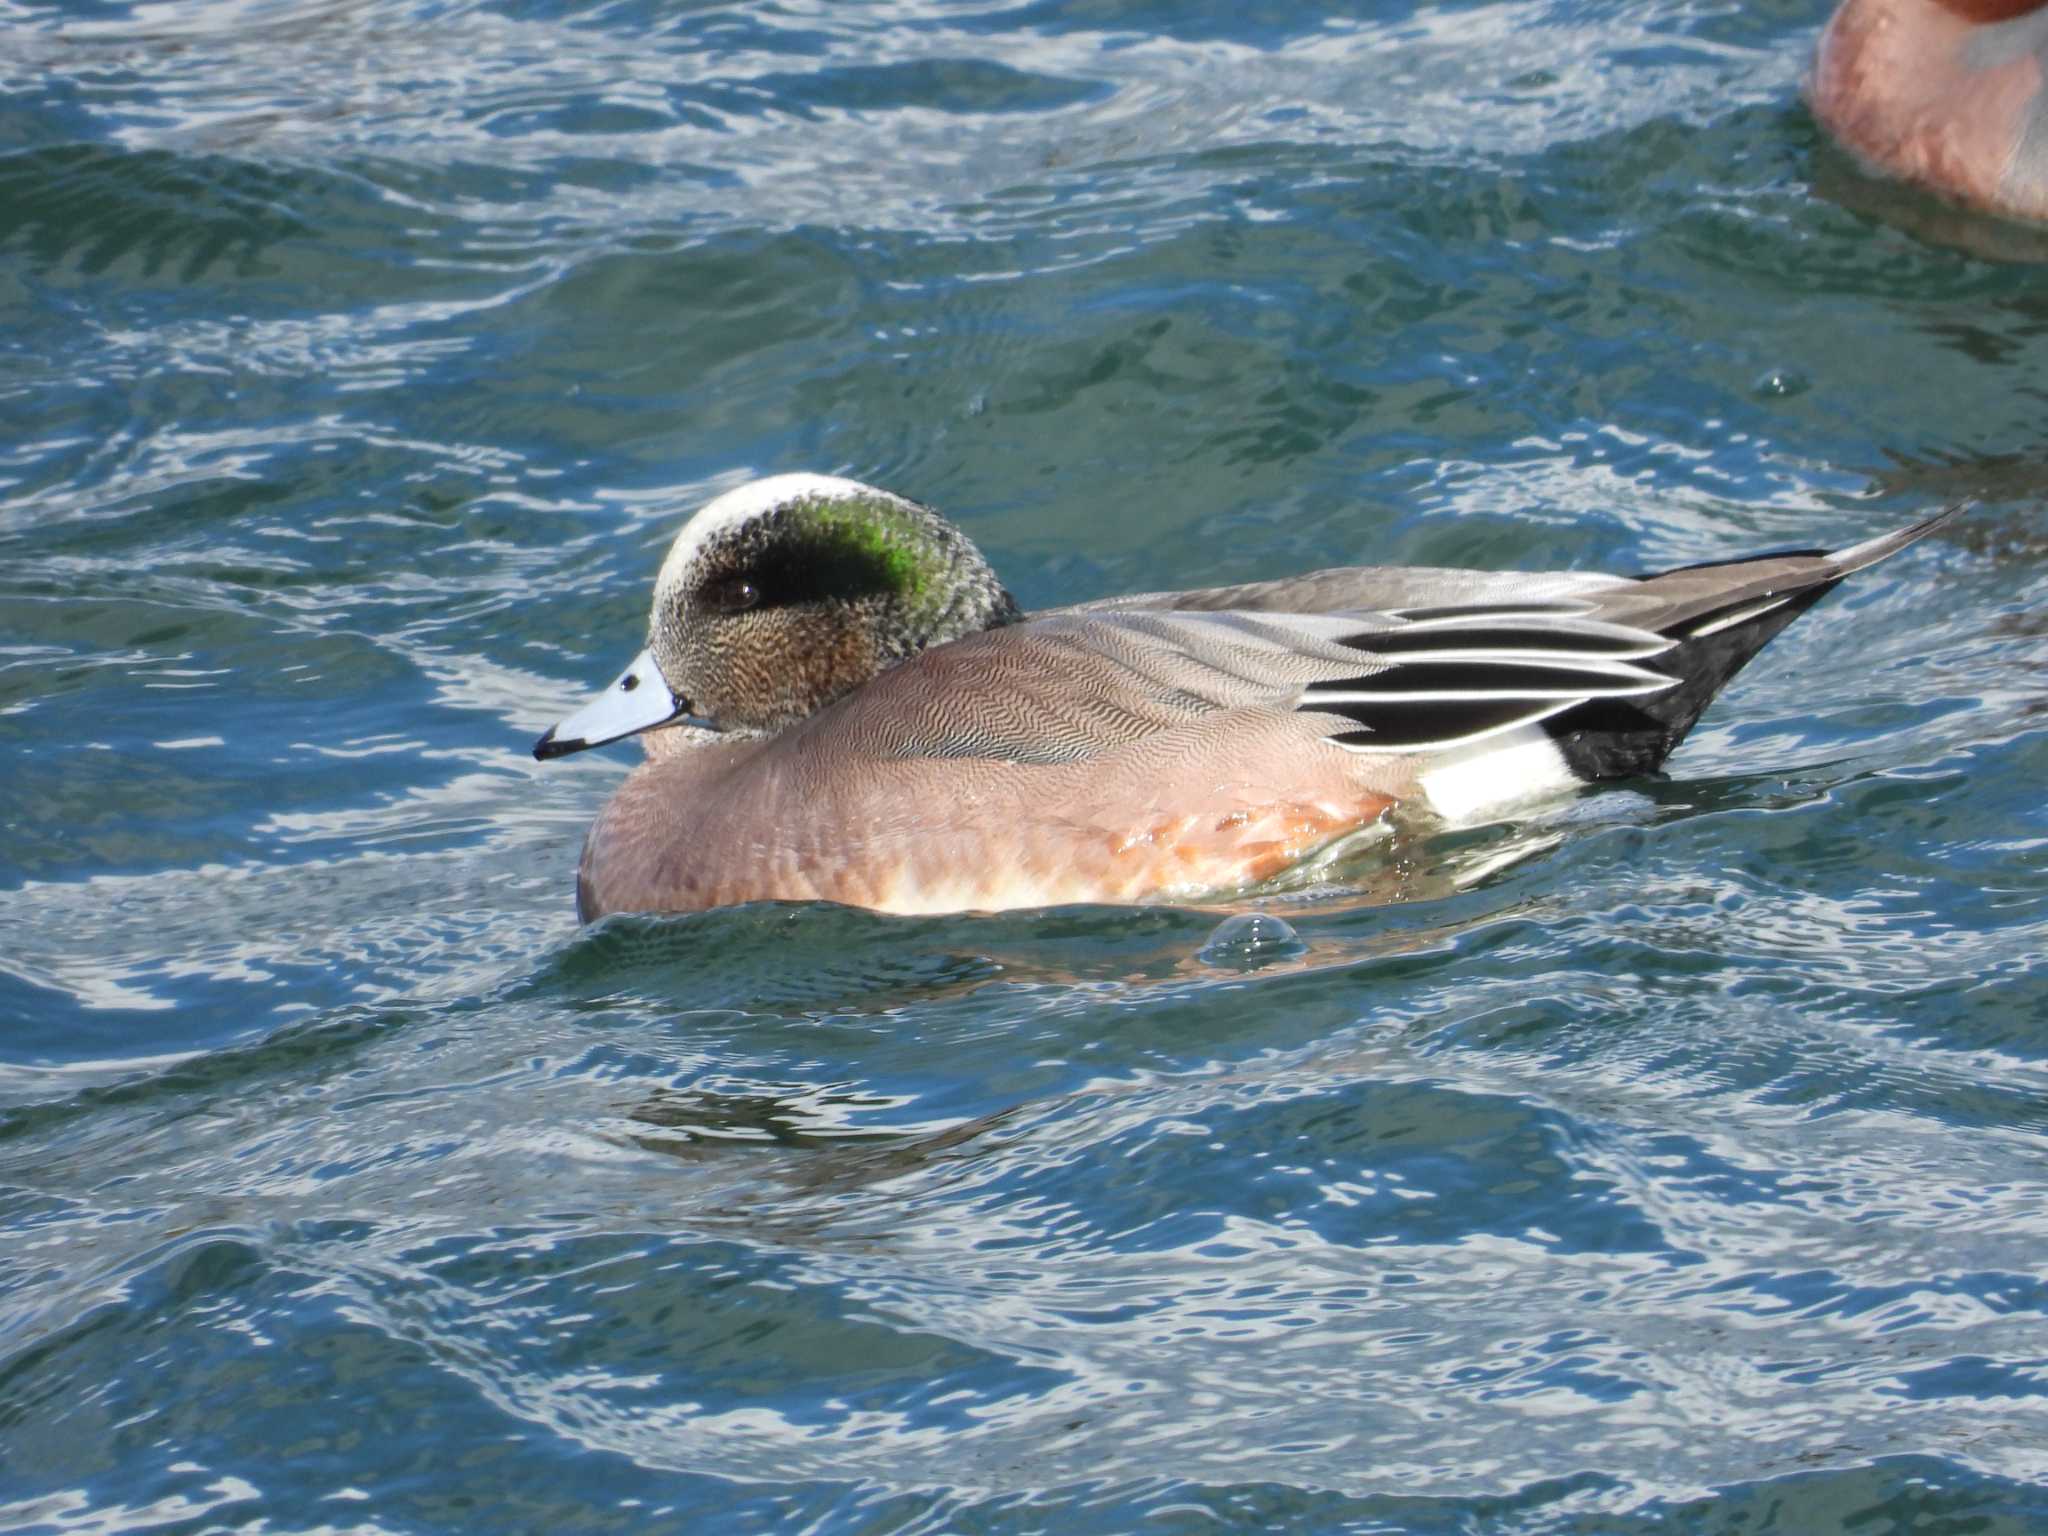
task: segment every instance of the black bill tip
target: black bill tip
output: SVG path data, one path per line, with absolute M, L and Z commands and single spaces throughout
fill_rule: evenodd
M 588 748 L 592 743 L 580 738 L 559 739 L 556 734 L 556 728 L 551 727 L 535 744 L 532 750 L 536 760 L 545 761 L 574 753 Z

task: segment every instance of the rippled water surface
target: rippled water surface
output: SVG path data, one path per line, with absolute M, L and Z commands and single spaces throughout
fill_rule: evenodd
M 1797 88 L 1826 0 L 1512 0 L 1416 9 L 1082 0 L 699 4 L 676 0 L 0 0 L 0 1527 L 10 1531 L 2040 1531 L 2048 1528 L 2048 670 L 2044 287 L 2023 238 L 1869 183 L 1818 140 Z M 1367 889 L 1276 897 L 1265 918 L 1111 907 L 910 920 L 811 906 L 574 924 L 576 846 L 632 752 L 534 764 L 529 743 L 636 648 L 658 554 L 683 513 L 746 476 L 796 467 L 876 479 L 954 513 L 1028 606 L 1361 560 L 1628 569 L 1862 537 L 1967 494 L 1970 517 L 1824 602 L 1740 678 L 1659 780 L 1586 795 L 1506 827 L 1413 840 Z

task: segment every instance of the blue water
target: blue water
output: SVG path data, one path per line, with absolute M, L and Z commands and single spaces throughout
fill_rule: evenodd
M 1818 139 L 1796 91 L 1826 0 L 1522 0 L 1425 8 L 962 0 L 717 5 L 654 0 L 0 0 L 0 1530 L 318 1532 L 2037 1532 L 2048 1528 L 2048 453 L 2048 303 L 2025 236 L 1872 183 Z M 1656 780 L 1586 795 L 1498 828 L 1407 840 L 1349 887 L 1275 899 L 1261 924 L 1206 910 L 1094 908 L 911 920 L 812 906 L 574 924 L 576 848 L 631 751 L 534 764 L 529 743 L 632 654 L 658 555 L 685 512 L 747 476 L 799 467 L 858 474 L 954 514 L 1028 606 L 1370 561 L 1627 569 L 1859 538 L 1969 495 L 1968 520 L 1837 593 L 1770 647 Z

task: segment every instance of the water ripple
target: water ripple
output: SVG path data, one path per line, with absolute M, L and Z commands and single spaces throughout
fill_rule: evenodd
M 995 0 L 758 6 L 635 0 L 0 0 L 0 407 L 0 1421 L 8 1528 L 846 1530 L 2039 1529 L 2043 1506 L 2048 870 L 2042 306 L 2029 269 L 1958 252 L 1952 220 L 1845 183 L 1795 98 L 1824 2 L 1279 6 Z M 574 925 L 576 841 L 630 756 L 536 766 L 529 744 L 638 642 L 650 573 L 683 513 L 755 473 L 805 466 L 878 478 L 955 513 L 1029 606 L 1367 560 L 1629 570 L 1858 537 L 1959 496 L 1986 504 L 1805 617 L 1717 702 L 1670 775 L 1451 835 L 1408 826 L 1235 910 L 1097 908 L 907 919 L 803 905 Z

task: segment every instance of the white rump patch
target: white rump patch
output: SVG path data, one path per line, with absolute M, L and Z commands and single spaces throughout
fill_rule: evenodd
M 1551 798 L 1580 786 L 1583 781 L 1571 771 L 1557 746 L 1540 726 L 1524 725 L 1496 734 L 1451 753 L 1418 777 L 1419 784 L 1436 815 L 1457 826 L 1494 820 L 1503 811 L 1533 801 Z

